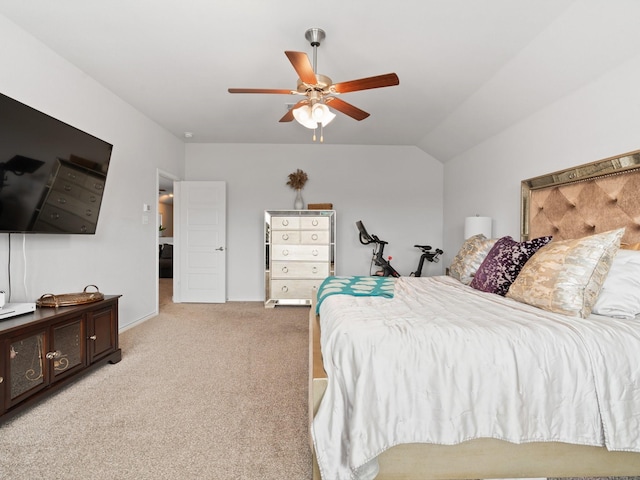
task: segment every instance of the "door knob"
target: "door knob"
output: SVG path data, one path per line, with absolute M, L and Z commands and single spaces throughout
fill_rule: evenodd
M 218 251 L 224 251 L 224 247 L 219 247 L 214 250 Z

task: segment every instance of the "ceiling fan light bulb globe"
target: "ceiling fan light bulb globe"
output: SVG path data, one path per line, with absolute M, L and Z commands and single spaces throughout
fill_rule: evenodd
M 325 114 L 323 119 L 322 124 L 323 127 L 329 124 L 336 116 L 336 114 L 332 112 L 328 107 L 327 110 Z
M 293 111 L 293 115 L 296 121 L 305 127 L 311 129 L 315 129 L 317 126 L 317 122 L 313 120 L 310 106 L 305 105 L 298 108 Z
M 318 123 L 322 123 L 323 120 L 326 113 L 327 113 L 328 109 L 324 104 L 317 103 L 312 107 L 311 114 L 312 118 Z

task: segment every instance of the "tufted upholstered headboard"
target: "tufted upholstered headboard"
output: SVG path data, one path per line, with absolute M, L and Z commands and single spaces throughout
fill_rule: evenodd
M 521 186 L 522 195 L 521 204 L 521 236 L 523 240 L 552 235 L 556 240 L 578 238 L 619 228 L 625 226 L 626 230 L 622 242 L 628 244 L 640 243 L 640 150 L 522 181 Z

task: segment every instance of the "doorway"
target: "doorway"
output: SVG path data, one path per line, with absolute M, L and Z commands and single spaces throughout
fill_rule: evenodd
M 180 179 L 170 173 L 157 169 L 157 189 L 158 194 L 156 226 L 157 238 L 155 245 L 157 262 L 156 275 L 156 300 L 158 312 L 165 305 L 172 303 L 174 286 L 175 255 L 173 255 L 174 240 L 174 231 L 173 208 L 175 195 L 174 182 Z

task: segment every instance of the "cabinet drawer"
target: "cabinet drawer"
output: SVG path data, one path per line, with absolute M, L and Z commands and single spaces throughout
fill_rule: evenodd
M 271 219 L 271 227 L 273 230 L 292 229 L 299 229 L 300 225 L 300 217 L 288 217 L 272 216 Z
M 323 279 L 329 276 L 329 264 L 326 262 L 293 262 L 273 261 L 271 268 L 271 274 L 272 278 L 277 278 L 281 279 L 286 278 L 298 278 L 315 279 L 319 278 Z
M 272 249 L 272 260 L 289 260 L 312 261 L 329 261 L 329 245 L 285 245 L 283 246 L 274 246 Z
M 329 217 L 323 216 L 322 217 L 318 216 L 319 217 L 300 217 L 300 229 L 307 229 L 328 230 L 329 226 Z
M 300 234 L 302 244 L 312 244 L 329 245 L 329 231 L 301 231 Z
M 324 279 L 310 280 L 274 280 L 271 283 L 271 298 L 276 299 L 312 299 L 323 280 Z
M 272 234 L 271 243 L 274 245 L 299 244 L 301 239 L 301 232 L 299 231 L 281 230 L 283 231 L 274 231 Z

